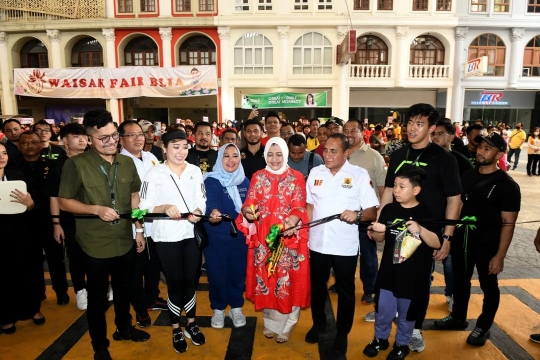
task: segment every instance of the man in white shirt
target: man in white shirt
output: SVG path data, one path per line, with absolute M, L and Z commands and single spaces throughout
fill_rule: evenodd
M 340 219 L 311 228 L 309 234 L 311 289 L 311 307 L 313 326 L 306 335 L 306 343 L 317 343 L 320 335 L 326 326 L 325 304 L 327 297 L 327 284 L 330 274 L 330 267 L 334 269 L 338 299 L 337 322 L 337 333 L 333 348 L 334 355 L 341 356 L 347 352 L 347 337 L 352 327 L 355 308 L 355 276 L 359 245 L 358 221 L 370 221 L 376 219 L 376 208 L 379 204 L 366 170 L 350 164 L 347 159 L 350 154 L 349 142 L 346 136 L 340 133 L 331 135 L 325 143 L 324 152 L 325 165 L 318 166 L 311 171 L 306 184 L 308 218 L 312 221 L 336 214 L 340 214 Z
M 145 221 L 145 233 L 148 251 L 136 254 L 133 274 L 131 296 L 131 302 L 136 314 L 136 321 L 138 326 L 142 328 L 152 325 L 148 310 L 168 310 L 167 304 L 165 300 L 159 297 L 160 263 L 156 251 L 154 242 L 151 237 L 152 235 L 152 221 Z M 135 121 L 124 121 L 119 127 L 118 131 L 120 135 L 120 143 L 122 146 L 121 154 L 131 157 L 133 160 L 140 178 L 143 179 L 147 171 L 160 163 L 157 157 L 150 152 L 143 150 L 145 143 L 145 134 L 141 126 Z
M 343 132 L 348 139 L 351 147 L 349 161 L 353 165 L 358 166 L 368 171 L 371 184 L 379 198 L 383 192 L 386 178 L 385 164 L 384 159 L 379 152 L 370 147 L 370 145 L 364 142 L 363 133 L 364 130 L 363 125 L 360 121 L 352 119 L 345 123 Z M 367 227 L 365 227 L 359 232 L 360 250 L 360 278 L 362 282 L 364 293 L 362 297 L 362 302 L 366 304 L 374 304 L 375 286 L 378 270 L 377 246 L 376 242 L 367 236 Z

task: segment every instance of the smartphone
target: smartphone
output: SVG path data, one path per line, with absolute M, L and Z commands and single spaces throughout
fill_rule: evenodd
M 254 104 L 253 106 L 252 104 L 252 109 L 254 110 L 258 110 L 258 105 Z

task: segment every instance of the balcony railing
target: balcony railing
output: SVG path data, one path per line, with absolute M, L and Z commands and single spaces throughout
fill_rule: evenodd
M 445 79 L 449 78 L 449 71 L 450 65 L 409 65 L 409 78 L 428 78 Z
M 43 0 L 39 1 L 33 0 L 2 0 L 0 3 L 0 22 L 16 22 L 39 21 L 78 19 L 89 19 L 106 18 L 105 0 Z
M 350 78 L 390 78 L 391 72 L 391 65 L 363 65 L 349 64 L 350 68 L 349 75 Z

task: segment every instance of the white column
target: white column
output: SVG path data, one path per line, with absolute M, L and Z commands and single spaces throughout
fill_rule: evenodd
M 407 42 L 409 30 L 408 26 L 396 26 L 397 47 L 396 51 L 398 56 L 394 56 L 395 62 L 395 87 L 403 87 L 405 80 L 408 76 L 408 69 L 410 54 L 410 47 Z
M 50 62 L 49 67 L 57 69 L 62 68 L 62 52 L 60 48 L 60 44 L 61 38 L 59 30 L 46 30 L 47 35 L 51 43 L 51 48 L 48 54 Z
M 159 33 L 161 37 L 162 41 L 163 53 L 163 58 L 161 62 L 163 67 L 172 67 L 172 57 L 171 46 L 172 34 L 172 30 L 171 26 L 166 28 L 159 28 Z
M 455 48 L 454 59 L 453 82 L 451 110 L 449 113 L 447 107 L 447 117 L 451 118 L 453 122 L 458 122 L 461 124 L 463 120 L 464 94 L 464 90 L 461 85 L 462 77 L 464 70 L 467 50 L 464 41 L 468 33 L 468 27 L 455 27 Z
M 338 90 L 332 94 L 333 102 L 332 100 L 333 106 L 332 115 L 336 116 L 344 120 L 348 120 L 349 112 L 349 97 L 350 93 L 348 85 L 347 87 L 348 70 L 349 66 L 347 62 L 347 64 L 339 65 L 337 66 L 338 74 L 338 79 L 337 86 L 332 89 Z M 337 33 L 338 43 L 341 43 L 344 38 L 347 34 L 349 29 L 347 26 L 337 26 Z
M 16 113 L 13 101 L 12 92 L 10 84 L 10 71 L 9 67 L 7 45 L 8 41 L 7 32 L 0 32 L 0 76 L 2 83 L 2 114 L 16 114 Z
M 167 17 L 172 17 L 172 10 L 171 1 L 159 1 L 159 16 L 160 18 Z M 109 1 L 107 2 L 111 2 L 113 1 Z
M 230 91 L 229 79 L 230 69 L 230 59 L 231 55 L 230 48 L 230 27 L 218 27 L 218 35 L 220 39 L 221 67 L 221 113 L 218 117 L 222 122 L 230 119 L 233 120 L 235 115 L 234 110 L 234 92 Z
M 511 46 L 509 50 L 510 54 L 510 63 L 508 68 L 509 74 L 509 79 L 508 88 L 517 88 L 519 79 L 522 74 L 523 62 L 524 51 L 524 47 L 521 41 L 523 36 L 525 32 L 525 28 L 511 28 Z
M 116 68 L 116 59 L 115 36 L 115 28 L 108 28 L 106 29 L 102 29 L 102 33 L 106 41 L 106 57 L 105 68 Z M 121 100 L 115 99 L 106 99 L 106 106 L 107 110 L 112 114 L 113 120 L 119 124 L 122 120 L 119 110 L 121 105 Z
M 290 30 L 290 26 L 278 26 L 277 28 L 278 36 L 280 40 L 279 57 L 280 57 L 279 64 L 279 85 L 283 87 L 287 87 L 288 69 L 288 63 L 289 65 L 288 56 L 288 41 Z
M 109 18 L 114 18 L 115 16 L 114 10 L 115 2 L 110 0 L 109 1 L 105 1 L 106 11 L 106 17 Z

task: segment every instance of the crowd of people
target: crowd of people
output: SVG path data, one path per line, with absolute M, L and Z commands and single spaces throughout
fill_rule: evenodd
M 476 123 L 461 129 L 428 104 L 411 105 L 401 124 L 398 118 L 387 126 L 334 118 L 322 124 L 319 119 L 301 119 L 295 124 L 281 121 L 279 114 L 270 110 L 260 122 L 256 108 L 238 130 L 235 125 L 186 121 L 163 128 L 158 138 L 155 124 L 145 119 L 123 121 L 118 127 L 107 110 L 93 110 L 86 113 L 82 124 L 64 124 L 53 141 L 54 127 L 42 119 L 25 132 L 17 120 L 7 120 L 1 127 L 7 141 L 0 143 L 0 177 L 4 181 L 21 180 L 27 183 L 27 192 L 13 191 L 12 200 L 27 207 L 25 213 L 0 216 L 0 224 L 34 224 L 30 226 L 4 226 L 6 239 L 0 260 L 0 283 L 4 292 L 19 294 L 22 301 L 6 303 L 7 297 L 0 297 L 0 322 L 3 334 L 15 333 L 17 321 L 32 319 L 37 326 L 46 323 L 39 306 L 45 295 L 43 256 L 44 250 L 58 306 L 70 303 L 64 258 L 65 245 L 78 309 L 88 311 L 88 325 L 95 359 L 110 359 L 105 314 L 110 300 L 114 301 L 115 325 L 114 340 L 148 341 L 151 336 L 142 329 L 152 325 L 148 311 L 167 309 L 172 326 L 172 346 L 177 353 L 188 351 L 188 340 L 197 347 L 208 341 L 197 324 L 197 288 L 203 267 L 207 271 L 213 328 L 224 328 L 227 313 L 235 327 L 245 326 L 244 298 L 252 302 L 264 319 L 263 336 L 279 343 L 288 342 L 303 309 L 310 308 L 313 325 L 304 340 L 315 345 L 327 327 L 325 309 L 328 291 L 337 294 L 336 334 L 333 345 L 334 355 L 345 355 L 356 309 L 355 271 L 359 262 L 363 304 L 374 304 L 375 310 L 364 315 L 364 321 L 374 322 L 375 336 L 363 351 L 369 358 L 388 348 L 392 321 L 396 318 L 397 332 L 387 359 L 403 359 L 412 351 L 423 352 L 425 345 L 422 329 L 428 306 L 434 261 L 443 261 L 449 315 L 434 324 L 441 329 L 465 329 L 473 270 L 476 266 L 484 296 L 482 312 L 466 343 L 482 347 L 488 339 L 500 298 L 497 276 L 502 271 L 521 203 L 520 188 L 505 170 L 517 167 L 521 146 L 528 141 L 528 175 L 539 175 L 540 129 L 534 128 L 528 139 L 520 123 L 513 132 Z M 167 280 L 167 301 L 159 295 L 160 271 Z M 385 241 L 380 266 L 376 243 Z M 187 324 L 182 330 L 180 322 L 181 313 L 186 314 Z M 134 309 L 138 328 L 133 325 L 129 307 Z M 145 219 L 146 213 L 162 215 Z M 336 280 L 328 289 L 330 276 Z

